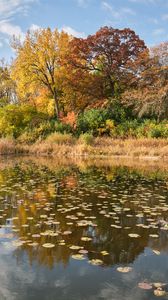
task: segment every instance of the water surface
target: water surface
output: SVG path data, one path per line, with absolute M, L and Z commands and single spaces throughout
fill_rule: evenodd
M 42 162 L 28 158 L 2 162 L 0 168 L 0 299 L 21 300 L 50 300 L 54 299 L 63 300 L 126 300 L 156 299 L 154 292 L 159 291 L 164 292 L 160 299 L 168 299 L 168 171 L 164 168 L 149 168 L 145 166 L 131 167 L 100 162 L 92 163 L 83 162 L 77 163 L 46 160 Z M 120 271 L 130 271 L 125 273 Z

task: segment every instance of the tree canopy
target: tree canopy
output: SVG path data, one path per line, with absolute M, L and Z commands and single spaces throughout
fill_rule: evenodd
M 14 37 L 12 43 L 16 55 L 9 67 L 2 59 L 0 66 L 0 99 L 2 126 L 1 132 L 6 132 L 6 126 L 11 128 L 8 132 L 12 132 L 15 120 L 17 124 L 23 128 L 28 124 L 25 120 L 34 120 L 34 114 L 39 115 L 38 120 L 43 116 L 49 119 L 53 118 L 58 121 L 64 121 L 73 123 L 73 126 L 77 126 L 77 115 L 80 124 L 86 124 L 85 120 L 86 116 L 97 118 L 99 113 L 104 114 L 102 124 L 107 117 L 117 122 L 131 118 L 154 118 L 158 120 L 167 119 L 168 109 L 168 42 L 157 45 L 151 49 L 147 48 L 143 40 L 132 30 L 128 28 L 122 29 L 117 29 L 105 26 L 99 29 L 96 33 L 84 38 L 79 38 L 71 36 L 64 32 L 57 29 L 52 30 L 48 28 L 28 31 L 25 39 L 21 41 Z M 113 122 L 107 122 L 109 128 L 103 132 L 106 132 L 113 127 Z M 21 113 L 25 114 L 22 123 L 21 118 Z M 4 121 L 9 115 L 9 122 Z M 91 114 L 86 112 L 91 109 Z M 64 127 L 59 127 L 62 132 Z M 85 125 L 80 125 L 82 129 Z M 101 121 L 99 125 L 101 128 Z
M 40 29 L 33 31 L 28 32 L 26 37 L 23 43 L 17 40 L 13 40 L 13 46 L 16 51 L 16 55 L 17 55 L 12 67 L 12 78 L 16 81 L 17 87 L 17 91 L 20 97 L 30 99 L 34 97 L 38 96 L 40 88 L 46 87 L 50 96 L 54 99 L 55 103 L 55 113 L 58 118 L 59 114 L 60 106 L 59 99 L 62 92 L 61 85 L 62 87 L 62 74 L 61 70 L 62 66 L 62 60 L 66 53 L 69 41 L 69 37 L 66 33 L 62 32 L 61 33 L 56 29 L 53 31 L 49 28 L 46 29 Z

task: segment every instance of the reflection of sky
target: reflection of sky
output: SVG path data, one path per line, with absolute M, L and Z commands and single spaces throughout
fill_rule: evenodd
M 127 274 L 123 274 L 116 271 L 117 265 L 112 268 L 92 267 L 86 261 L 79 262 L 71 259 L 69 266 L 65 269 L 60 265 L 56 266 L 51 270 L 36 265 L 36 263 L 30 266 L 27 259 L 27 256 L 23 254 L 22 258 L 18 263 L 14 256 L 14 252 L 7 245 L 2 243 L 0 249 L 0 299 L 3 300 L 28 300 L 32 299 L 41 300 L 45 299 L 48 300 L 56 299 L 71 300 L 94 300 L 98 299 L 111 300 L 138 300 L 151 299 L 152 291 L 143 291 L 137 287 L 138 283 L 147 280 L 150 282 L 165 282 L 165 279 L 168 278 L 168 257 L 163 255 L 159 256 L 153 255 L 150 249 L 146 248 L 144 254 L 139 255 L 133 265 L 133 271 Z M 11 253 L 5 251 L 10 249 Z

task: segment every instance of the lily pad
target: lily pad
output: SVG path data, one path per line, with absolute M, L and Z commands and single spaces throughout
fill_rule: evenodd
M 80 254 L 76 254 L 72 255 L 72 258 L 78 260 L 84 260 L 85 259 L 84 255 Z
M 55 244 L 50 243 L 46 243 L 42 245 L 44 248 L 51 248 L 55 247 Z
M 141 282 L 139 284 L 138 282 L 138 287 L 145 290 L 149 290 L 152 289 L 152 284 L 151 283 Z
M 93 260 L 89 260 L 89 262 L 90 264 L 98 266 L 98 265 L 102 265 L 103 263 L 103 261 L 99 259 L 91 259 Z
M 132 267 L 119 267 L 118 266 L 117 271 L 123 273 L 127 273 L 133 270 Z
M 160 288 L 156 288 L 158 289 L 154 290 L 154 295 L 159 297 L 164 296 L 166 295 L 166 291 L 165 291 Z
M 89 237 L 82 237 L 81 240 L 84 241 L 91 241 L 93 239 Z
M 130 237 L 133 238 L 139 238 L 141 236 L 139 234 L 131 233 L 127 235 Z

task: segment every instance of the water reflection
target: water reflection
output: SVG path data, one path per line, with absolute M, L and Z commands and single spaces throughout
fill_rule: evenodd
M 21 159 L 1 166 L 0 175 L 0 241 L 1 251 L 7 253 L 17 265 L 29 262 L 29 268 L 33 267 L 36 273 L 39 266 L 45 272 L 47 279 L 50 269 L 53 273 L 58 266 L 65 268 L 71 273 L 71 277 L 65 278 L 62 270 L 63 282 L 57 281 L 56 286 L 64 290 L 59 299 L 81 299 L 86 292 L 83 286 L 77 297 L 69 294 L 68 298 L 64 295 L 68 290 L 67 286 L 73 286 L 72 273 L 78 269 L 85 276 L 89 277 L 95 269 L 99 268 L 96 275 L 97 279 L 92 280 L 92 292 L 87 291 L 87 300 L 93 292 L 95 299 L 122 299 L 125 285 L 130 288 L 134 280 L 139 281 L 167 281 L 162 276 L 167 272 L 168 234 L 168 192 L 167 182 L 168 172 L 159 168 L 154 169 L 134 168 L 121 165 L 104 165 L 101 161 L 99 168 L 93 163 L 71 164 L 67 163 L 57 164 L 52 161 L 47 163 Z M 133 266 L 133 271 L 126 275 L 128 282 L 121 280 L 120 275 L 117 271 L 117 267 Z M 103 271 L 108 274 L 101 291 L 97 294 L 96 287 L 98 282 L 103 282 Z M 117 283 L 108 282 L 109 278 L 113 273 L 114 281 L 120 282 L 120 291 Z M 136 288 L 137 298 L 143 299 L 141 292 Z M 43 297 L 38 299 L 54 299 L 54 295 L 49 292 L 49 298 Z M 32 297 L 38 300 L 37 290 Z M 148 294 L 149 299 L 153 299 L 152 292 Z M 22 294 L 20 299 L 30 299 Z M 134 293 L 130 294 L 128 299 L 132 299 Z

